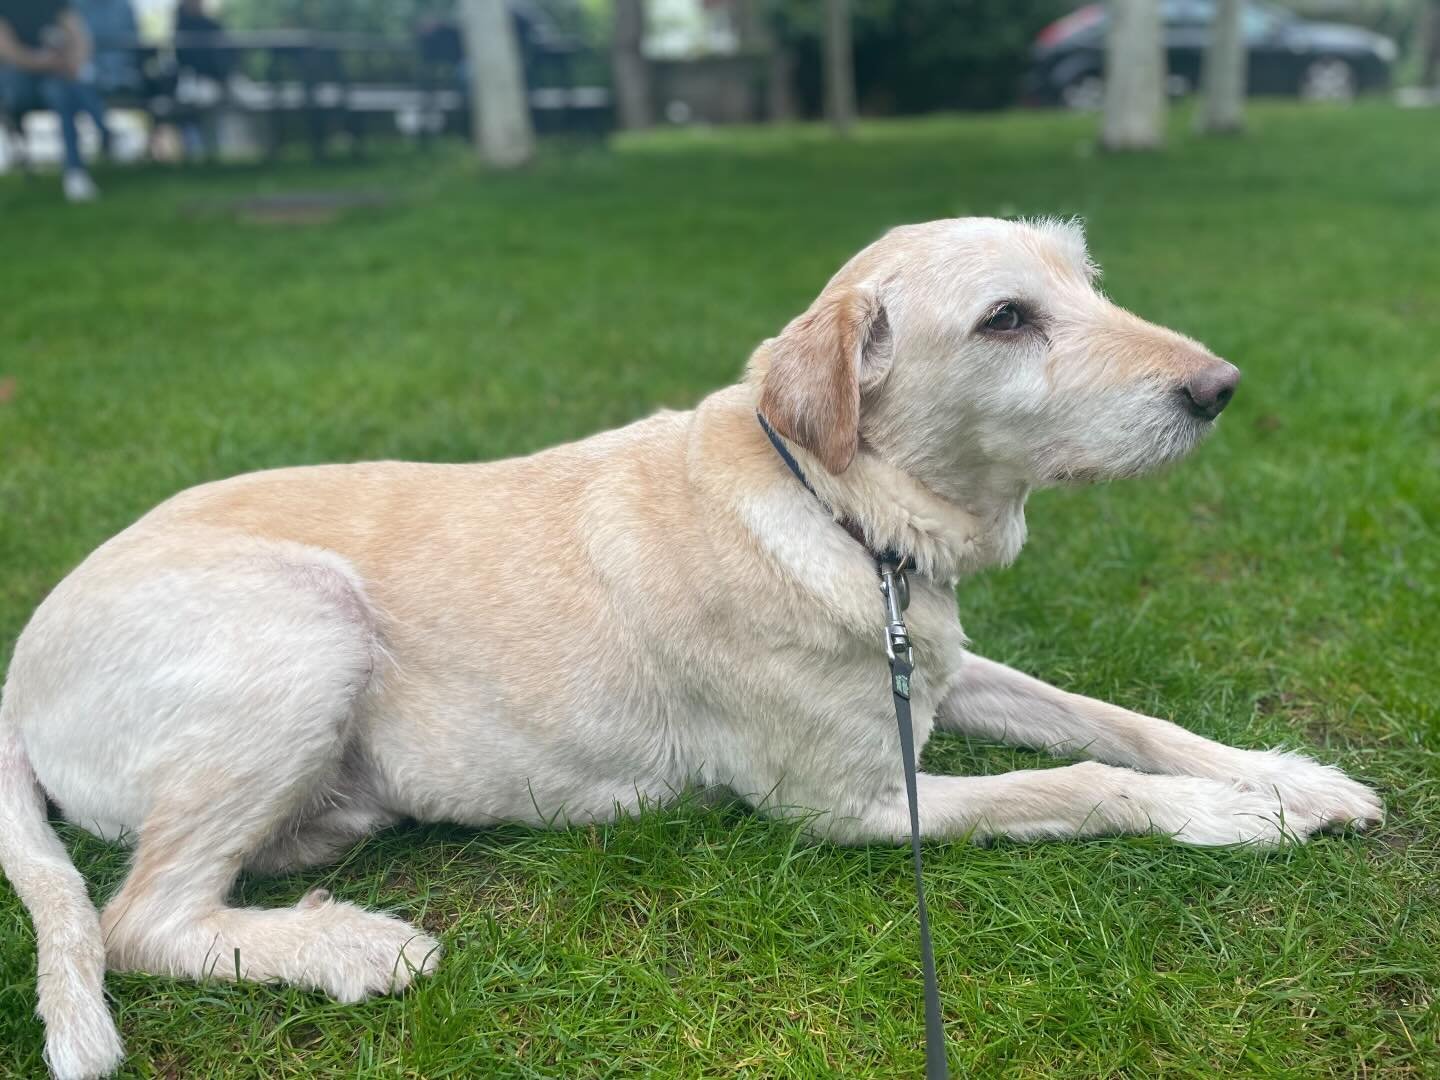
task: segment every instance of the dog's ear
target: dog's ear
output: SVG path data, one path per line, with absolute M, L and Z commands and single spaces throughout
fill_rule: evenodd
M 759 409 L 775 430 L 816 456 L 829 473 L 838 474 L 848 468 L 858 448 L 861 391 L 888 368 L 892 341 L 884 307 L 877 293 L 865 287 L 829 287 L 805 313 L 792 320 L 778 337 L 769 342 L 769 363 L 762 382 Z

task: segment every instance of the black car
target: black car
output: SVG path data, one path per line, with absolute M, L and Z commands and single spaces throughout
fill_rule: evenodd
M 1248 51 L 1248 89 L 1250 94 L 1296 96 L 1310 100 L 1349 101 L 1361 92 L 1388 87 L 1398 47 L 1391 39 L 1356 26 L 1310 21 L 1284 9 L 1265 3 L 1245 3 L 1241 20 Z M 1103 95 L 1104 48 L 1108 18 L 1105 4 L 1095 3 L 1080 8 L 1046 27 L 1035 40 L 1025 90 L 1025 99 L 1036 104 L 1060 104 L 1075 108 L 1099 108 Z M 1184 95 L 1199 86 L 1203 54 L 1210 40 L 1215 11 L 1214 0 L 1159 0 L 1168 69 L 1168 87 L 1172 95 Z

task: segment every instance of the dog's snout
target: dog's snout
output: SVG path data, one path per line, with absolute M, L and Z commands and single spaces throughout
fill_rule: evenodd
M 1189 409 L 1195 416 L 1214 420 L 1232 399 L 1241 375 L 1238 368 L 1224 361 L 1217 362 L 1190 376 L 1180 387 Z

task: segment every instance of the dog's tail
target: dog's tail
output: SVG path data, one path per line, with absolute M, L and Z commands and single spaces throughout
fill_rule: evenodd
M 45 800 L 13 723 L 7 721 L 5 702 L 0 700 L 0 866 L 34 921 L 38 958 L 38 1013 L 46 1025 L 46 1061 L 57 1080 L 87 1080 L 113 1073 L 123 1058 L 122 1042 L 104 998 L 105 951 L 97 912 L 88 896 L 85 883 L 46 818 Z

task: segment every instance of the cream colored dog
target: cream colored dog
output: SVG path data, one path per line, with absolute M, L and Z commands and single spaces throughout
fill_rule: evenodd
M 1239 373 L 1195 342 L 1132 316 L 1101 296 L 1077 226 L 964 218 L 896 229 L 849 261 L 805 312 L 755 352 L 746 379 L 699 404 L 520 460 L 462 465 L 384 463 L 286 469 L 201 486 L 171 499 L 95 552 L 43 602 L 17 644 L 0 708 L 0 862 L 35 921 L 48 1062 L 63 1080 L 110 1072 L 123 1053 L 101 989 L 105 967 L 180 976 L 281 980 L 351 1001 L 399 988 L 437 965 L 438 943 L 401 921 L 312 893 L 288 910 L 235 909 L 226 899 L 240 870 L 283 870 L 326 861 L 369 832 L 403 818 L 463 823 L 608 821 L 696 784 L 726 788 L 771 814 L 811 814 L 817 831 L 843 844 L 895 843 L 908 832 L 900 757 L 882 645 L 883 608 L 871 549 L 904 552 L 916 566 L 909 617 L 918 663 L 912 694 L 918 744 L 938 727 L 1097 761 L 988 777 L 919 776 L 920 824 L 930 838 L 1045 837 L 1159 831 L 1191 844 L 1268 843 L 1382 815 L 1378 797 L 1336 770 L 1291 753 L 1230 749 L 1165 722 L 1065 692 L 965 651 L 953 588 L 960 576 L 1014 559 L 1025 537 L 1024 501 L 1039 486 L 1134 475 L 1179 458 L 1208 434 Z M 97 920 L 80 877 L 44 818 L 47 794 L 70 820 L 103 837 L 136 842 L 133 869 Z M 757 408 L 785 438 L 820 498 L 792 477 L 757 422 Z

